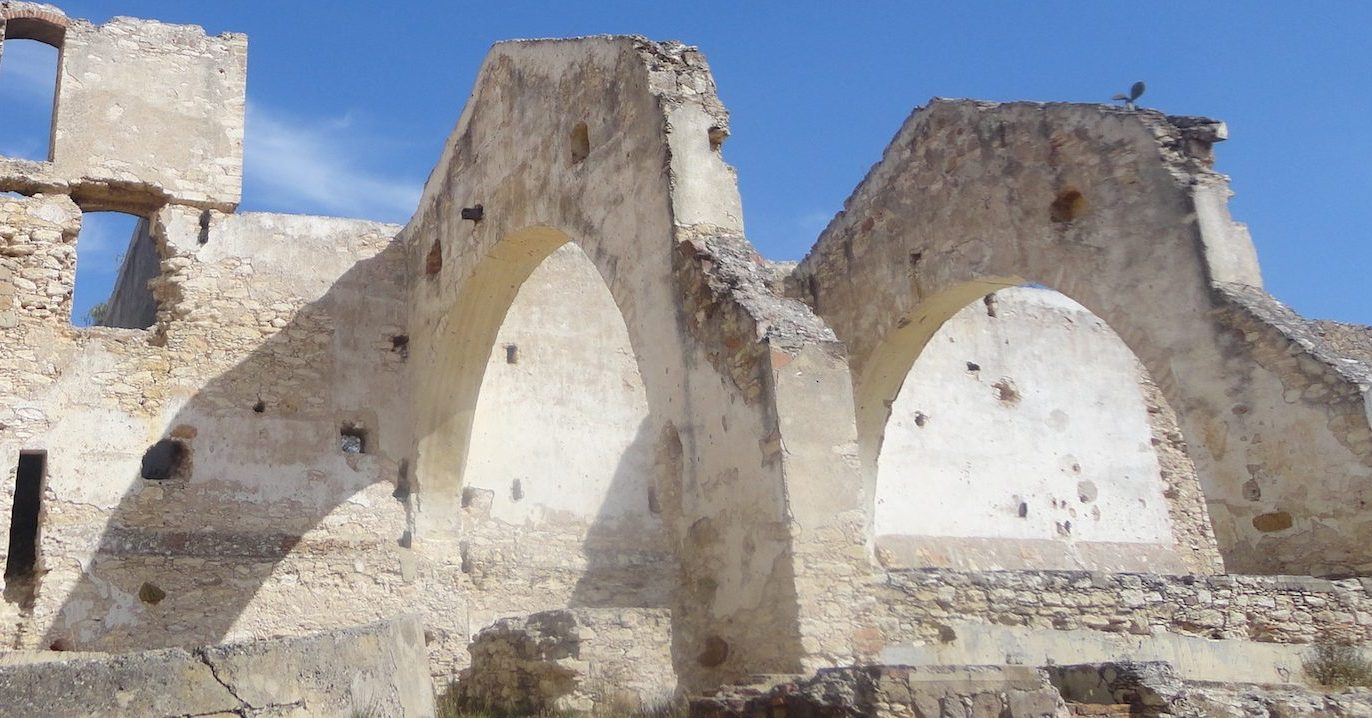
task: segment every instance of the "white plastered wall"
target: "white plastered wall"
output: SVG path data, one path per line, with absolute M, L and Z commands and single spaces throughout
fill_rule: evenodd
M 474 419 L 472 445 L 465 473 L 468 488 L 492 490 L 491 517 L 513 524 L 535 523 L 560 516 L 584 521 L 650 515 L 648 493 L 653 461 L 652 440 L 641 434 L 648 416 L 646 395 L 623 318 L 595 266 L 575 244 L 567 243 L 544 260 L 520 289 L 500 329 L 485 372 Z
M 951 566 L 976 569 L 1071 568 L 1106 570 L 1173 568 L 1173 535 L 1146 405 L 1139 386 L 1141 368 L 1133 354 L 1104 322 L 1064 295 L 1044 289 L 1022 287 L 1002 290 L 962 308 L 936 332 L 913 365 L 893 405 L 879 460 L 875 514 L 878 555 L 887 563 L 904 566 Z

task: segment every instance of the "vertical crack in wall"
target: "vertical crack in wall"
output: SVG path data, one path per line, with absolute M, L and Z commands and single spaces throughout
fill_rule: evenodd
M 198 649 L 193 653 L 202 663 L 208 667 L 213 678 L 228 692 L 230 696 L 240 704 L 240 708 L 231 712 L 237 715 L 247 718 L 263 715 L 275 715 L 279 711 L 283 709 L 295 708 L 304 709 L 308 707 L 304 699 L 297 700 L 287 703 L 269 703 L 260 707 L 254 706 L 236 692 L 232 685 L 221 677 L 216 666 L 210 659 L 205 649 Z M 187 718 L 194 715 L 216 715 L 216 711 L 205 714 L 188 714 Z
M 209 670 L 212 676 L 230 695 L 235 700 L 240 704 L 240 709 L 236 713 L 241 716 L 245 716 L 250 715 L 244 710 L 253 710 L 252 706 L 240 696 L 237 693 L 231 685 L 220 677 L 217 668 L 209 658 L 204 649 L 197 649 L 194 654 Z

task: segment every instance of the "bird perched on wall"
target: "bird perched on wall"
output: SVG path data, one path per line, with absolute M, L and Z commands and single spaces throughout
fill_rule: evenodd
M 1116 94 L 1111 99 L 1115 101 L 1123 101 L 1125 109 L 1133 110 L 1136 109 L 1136 102 L 1138 98 L 1142 96 L 1146 88 L 1144 81 L 1138 81 L 1132 84 L 1129 94 Z

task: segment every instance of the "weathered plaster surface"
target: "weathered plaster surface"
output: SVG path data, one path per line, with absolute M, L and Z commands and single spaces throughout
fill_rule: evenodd
M 893 405 L 879 458 L 874 523 L 878 555 L 887 566 L 954 566 L 973 569 L 1050 568 L 1181 571 L 1163 478 L 1135 357 L 1103 322 L 1063 295 L 1035 288 L 1004 289 L 961 309 L 934 334 L 910 370 Z M 1192 504 L 1177 513 L 1204 516 L 1204 504 Z
M 1259 317 L 1227 298 L 1227 286 L 1264 298 L 1251 241 L 1225 214 L 1226 179 L 1210 170 L 1212 143 L 1224 137 L 1223 125 L 1212 121 L 1082 105 L 937 101 L 912 116 L 788 282 L 789 292 L 810 302 L 847 345 L 856 387 L 859 430 L 870 487 L 888 409 L 910 364 L 940 324 L 963 306 L 995 289 L 1031 281 L 1059 290 L 1107 322 L 1140 359 L 1175 410 L 1202 482 L 1226 565 L 1230 570 L 1330 574 L 1361 572 L 1371 565 L 1361 500 L 1369 485 L 1366 415 L 1333 422 L 1325 405 L 1290 400 L 1280 374 L 1263 363 L 1263 352 L 1284 351 L 1327 381 L 1325 391 L 1348 396 L 1349 407 L 1361 403 L 1362 384 L 1337 372 L 1335 360 L 1279 338 L 1280 330 L 1260 319 L 1248 330 L 1243 321 Z M 1314 533 L 1323 535 L 1319 551 L 1303 539 Z M 1273 532 L 1288 520 L 1297 530 Z
M 452 520 L 469 478 L 461 474 L 471 443 L 483 378 L 503 318 L 520 288 L 543 259 L 567 242 L 575 243 L 594 265 L 620 312 L 642 381 L 649 418 L 634 434 L 653 448 L 652 483 L 681 568 L 675 579 L 676 662 L 684 675 L 727 675 L 753 665 L 781 671 L 799 666 L 789 543 L 776 424 L 766 399 L 768 343 L 785 340 L 787 352 L 804 345 L 807 335 L 791 330 L 797 324 L 819 338 L 826 333 L 801 304 L 777 298 L 762 287 L 763 266 L 738 235 L 740 220 L 732 173 L 716 148 L 728 126 L 703 60 L 694 49 L 630 38 L 502 43 L 488 56 L 474 94 L 406 232 L 412 270 L 411 367 L 416 399 L 417 546 L 460 548 L 465 533 Z M 526 112 L 527 97 L 557 97 L 558 112 Z M 798 319 L 759 319 L 766 304 L 783 306 Z M 572 153 L 581 122 L 590 146 L 584 157 Z M 757 295 L 736 291 L 738 279 L 720 280 L 726 273 L 755 283 Z M 480 222 L 461 219 L 462 208 L 483 209 Z M 746 640 L 761 631 L 775 636 L 769 643 Z M 649 506 L 629 507 L 649 521 Z M 611 75 L 624 80 L 610 85 L 598 80 Z
M 565 244 L 544 260 L 520 288 L 498 332 L 485 373 L 476 409 L 464 489 L 492 493 L 491 517 L 512 525 L 556 521 L 560 515 L 584 521 L 596 519 L 609 523 L 630 517 L 643 523 L 650 517 L 649 482 L 653 458 L 650 437 L 638 438 L 640 426 L 649 419 L 642 379 L 624 323 L 596 268 L 574 244 Z
M 239 192 L 245 38 L 121 18 L 99 28 L 31 3 L 0 3 L 8 29 L 65 46 L 54 162 L 1 161 L 0 203 L 0 506 L 14 503 L 18 452 L 47 451 L 36 567 L 5 581 L 0 643 L 24 651 L 123 651 L 304 634 L 415 612 L 423 618 L 429 673 L 442 682 L 470 665 L 470 639 L 489 665 L 466 676 L 498 693 L 566 658 L 508 652 L 544 640 L 603 660 L 636 687 L 658 682 L 697 692 L 760 674 L 797 674 L 899 654 L 926 662 L 985 660 L 1016 651 L 1030 661 L 1067 660 L 1076 640 L 1102 656 L 1164 657 L 1195 673 L 1238 661 L 1286 661 L 1322 632 L 1367 642 L 1372 610 L 1359 582 L 1214 573 L 1357 575 L 1372 573 L 1367 344 L 1360 330 L 1304 321 L 1264 293 L 1247 231 L 1227 218 L 1225 179 L 1209 170 L 1219 122 L 1091 106 L 938 101 L 914 115 L 802 264 L 768 263 L 747 243 L 734 173 L 722 158 L 729 120 L 698 50 L 626 36 L 497 44 L 406 228 L 337 218 L 233 213 Z M 69 316 L 83 212 L 120 208 L 147 218 L 122 273 L 114 323 L 147 328 L 72 327 Z M 145 451 L 177 441 L 184 460 L 164 478 L 145 478 Z M 1032 281 L 1061 291 L 1080 306 L 1016 287 Z M 560 621 L 547 636 L 523 616 L 548 611 Z
M 60 654 L 8 653 L 0 664 L 0 716 L 74 718 L 94 715 L 139 718 L 171 718 L 183 716 L 317 716 L 364 713 L 424 717 L 434 715 L 433 685 L 425 677 L 424 625 L 413 615 L 328 633 L 280 640 L 118 654 Z
M 67 18 L 56 8 L 35 3 L 6 2 L 0 13 L 7 22 L 26 23 L 27 34 L 60 48 L 50 163 L 0 160 L 0 190 L 69 192 L 88 208 L 146 212 L 168 202 L 232 211 L 241 196 L 247 41 L 241 33 L 208 37 L 200 27 L 118 17 L 103 25 Z

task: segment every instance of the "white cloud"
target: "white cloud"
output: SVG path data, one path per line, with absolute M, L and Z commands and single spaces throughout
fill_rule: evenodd
M 257 103 L 249 103 L 245 147 L 245 203 L 281 211 L 315 213 L 403 222 L 415 211 L 422 188 L 420 184 L 361 167 L 355 159 L 366 146 L 377 141 L 357 127 L 350 115 L 336 118 L 308 118 L 290 117 Z

